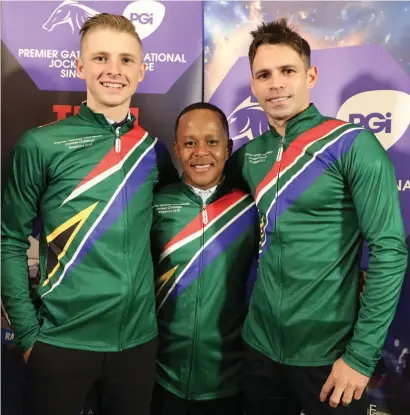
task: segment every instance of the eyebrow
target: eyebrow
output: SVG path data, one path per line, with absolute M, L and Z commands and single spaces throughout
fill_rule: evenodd
M 297 65 L 287 64 L 279 67 L 277 69 L 281 70 L 288 69 L 297 69 Z M 264 73 L 270 73 L 271 71 L 271 69 L 264 68 L 255 72 L 255 76 L 257 76 Z
M 217 140 L 219 138 L 216 135 L 212 134 L 208 134 L 203 137 L 206 139 L 213 139 Z M 197 140 L 197 137 L 193 135 L 184 135 L 184 136 L 180 138 L 184 139 Z
M 111 52 L 103 51 L 97 51 L 99 52 L 95 52 L 91 55 L 95 56 L 100 55 L 109 55 L 110 53 Z M 120 53 L 119 55 L 122 57 L 136 57 L 138 56 L 132 53 Z
M 295 65 L 290 64 L 286 65 L 282 65 L 281 67 L 278 68 L 282 70 L 285 69 L 297 69 L 297 66 Z

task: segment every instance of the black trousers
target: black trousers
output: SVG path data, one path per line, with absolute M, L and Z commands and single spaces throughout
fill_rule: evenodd
M 36 342 L 27 363 L 26 387 L 23 402 L 23 415 L 79 415 L 86 397 L 92 388 L 97 384 L 100 395 L 100 413 L 110 415 L 127 415 L 131 414 L 150 415 L 150 410 L 152 393 L 155 382 L 155 375 L 157 339 L 120 352 L 91 352 L 57 347 L 40 342 Z
M 225 398 L 215 399 L 211 400 L 197 401 L 183 399 L 173 394 L 157 384 L 155 386 L 152 404 L 152 415 L 244 415 L 243 403 L 240 395 L 237 395 Z
M 328 402 L 321 402 L 319 398 L 322 387 L 331 371 L 332 366 L 309 367 L 288 366 L 276 363 L 266 356 L 245 344 L 245 349 L 243 373 L 243 387 L 246 415 L 300 415 L 302 410 L 307 415 L 367 415 L 367 401 L 365 392 L 360 400 L 353 400 L 349 406 L 345 407 L 341 404 L 336 408 L 332 408 Z

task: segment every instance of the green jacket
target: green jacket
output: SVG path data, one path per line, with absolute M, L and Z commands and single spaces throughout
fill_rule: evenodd
M 169 182 L 178 178 L 165 146 L 137 125 L 134 118 L 116 130 L 107 121 L 104 115 L 94 113 L 84 103 L 77 115 L 58 122 L 28 131 L 18 143 L 11 157 L 9 179 L 2 199 L 2 297 L 19 345 L 26 351 L 37 340 L 57 346 L 94 351 L 120 351 L 148 341 L 157 335 L 152 263 L 150 254 L 149 235 L 151 225 L 153 190 L 159 181 Z M 39 215 L 42 221 L 40 240 L 40 269 L 41 277 L 37 292 L 40 306 L 37 310 L 29 298 L 26 250 L 29 246 L 28 238 L 32 230 L 32 220 Z
M 152 240 L 158 313 L 159 343 L 157 374 L 158 383 L 176 395 L 184 399 L 205 400 L 238 394 L 242 356 L 241 330 L 247 309 L 247 288 L 251 288 L 252 280 L 256 273 L 256 259 L 258 244 L 258 226 L 257 211 L 252 197 L 244 192 L 230 188 L 226 183 L 219 186 L 213 195 L 204 203 L 186 183 L 182 182 L 163 187 L 154 198 L 154 213 Z
M 261 239 L 257 280 L 242 337 L 249 345 L 278 362 L 289 365 L 314 366 L 331 364 L 341 356 L 352 368 L 370 377 L 374 369 L 396 308 L 407 263 L 407 250 L 393 165 L 375 136 L 358 126 L 323 117 L 312 104 L 308 109 L 288 122 L 285 136 L 281 138 L 273 128 L 235 152 L 229 161 L 228 172 L 238 180 L 244 178 L 254 197 L 260 213 Z M 367 240 L 370 253 L 369 266 L 364 294 L 359 303 L 359 263 L 363 238 Z

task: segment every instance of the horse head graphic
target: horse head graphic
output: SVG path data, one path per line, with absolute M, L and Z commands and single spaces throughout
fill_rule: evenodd
M 262 109 L 257 102 L 252 102 L 251 96 L 249 96 L 235 108 L 228 118 L 230 126 L 232 140 L 234 141 L 234 147 L 236 149 L 264 133 L 268 128 L 268 124 L 266 116 Z
M 53 31 L 53 29 L 57 26 L 65 23 L 69 24 L 74 34 L 75 28 L 80 29 L 85 21 L 97 14 L 100 14 L 97 11 L 87 6 L 81 4 L 76 0 L 66 0 L 59 5 L 58 5 L 51 15 L 44 24 L 42 28 L 49 32 Z

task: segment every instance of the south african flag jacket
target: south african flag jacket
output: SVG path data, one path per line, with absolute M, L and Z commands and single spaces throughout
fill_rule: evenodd
M 179 179 L 165 146 L 137 125 L 134 117 L 124 125 L 115 129 L 109 124 L 104 115 L 94 113 L 84 103 L 77 115 L 46 126 L 30 130 L 21 138 L 11 157 L 9 178 L 3 195 L 2 208 L 2 298 L 14 330 L 17 343 L 26 351 L 36 340 L 62 347 L 94 351 L 119 351 L 148 341 L 157 335 L 152 262 L 150 252 L 149 234 L 152 220 L 152 203 L 154 187 L 160 182 L 167 183 Z M 37 310 L 29 299 L 28 276 L 26 253 L 29 246 L 28 238 L 32 231 L 32 221 L 37 216 L 41 216 L 42 226 L 40 238 L 40 268 L 41 278 L 36 292 L 41 306 Z
M 154 196 L 154 214 L 152 234 L 152 249 L 154 261 L 159 337 L 157 376 L 158 383 L 175 395 L 185 399 L 204 400 L 233 395 L 239 392 L 240 372 L 242 357 L 241 331 L 247 308 L 249 295 L 256 272 L 256 258 L 258 246 L 258 215 L 253 198 L 242 191 L 230 188 L 226 183 L 220 185 L 205 204 L 185 182 L 181 181 L 163 188 Z
M 407 263 L 407 253 L 395 174 L 392 163 L 375 136 L 359 126 L 322 116 L 313 104 L 307 110 L 287 122 L 285 137 L 281 137 L 272 126 L 266 133 L 237 150 L 229 160 L 228 175 L 236 181 L 243 180 L 254 197 L 259 211 L 261 236 L 257 279 L 243 333 L 244 340 L 252 347 L 280 363 L 301 366 L 318 366 L 331 364 L 340 357 L 356 370 L 368 376 L 373 372 L 397 304 Z M 359 268 L 362 242 L 366 239 L 370 255 L 364 294 L 359 302 Z

